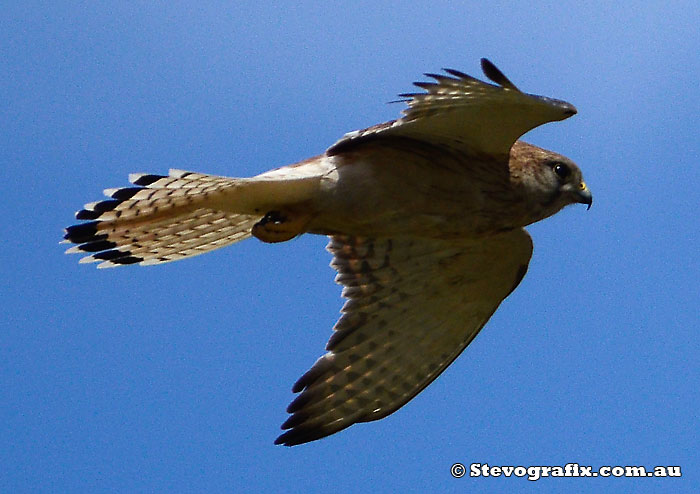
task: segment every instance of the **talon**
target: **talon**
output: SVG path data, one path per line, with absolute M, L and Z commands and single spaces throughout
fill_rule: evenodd
M 311 214 L 304 214 L 284 213 L 281 211 L 268 211 L 262 219 L 253 226 L 251 232 L 253 236 L 266 243 L 276 243 L 289 240 L 303 233 L 311 218 Z

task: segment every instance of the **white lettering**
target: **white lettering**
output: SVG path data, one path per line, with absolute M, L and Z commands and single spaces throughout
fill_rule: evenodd
M 528 480 L 533 481 L 538 481 L 540 477 L 539 473 L 540 469 L 540 467 L 536 466 L 532 466 L 527 468 L 528 478 Z

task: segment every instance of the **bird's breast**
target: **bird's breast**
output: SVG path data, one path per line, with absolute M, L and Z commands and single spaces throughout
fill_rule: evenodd
M 315 206 L 318 213 L 310 230 L 320 233 L 340 233 L 364 236 L 384 237 L 399 236 L 422 236 L 436 238 L 468 238 L 505 230 L 515 227 L 508 219 L 513 217 L 512 210 L 518 207 L 506 181 L 491 177 L 487 180 L 482 179 L 468 167 L 443 166 L 426 158 L 420 159 L 399 153 L 381 155 L 356 153 L 351 156 L 335 156 L 327 158 L 333 162 L 322 180 Z

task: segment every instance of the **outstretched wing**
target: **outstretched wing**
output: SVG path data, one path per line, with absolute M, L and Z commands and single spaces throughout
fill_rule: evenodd
M 518 284 L 526 272 L 532 250 L 531 238 L 524 230 L 520 229 L 475 241 L 450 242 L 432 239 L 365 239 L 343 236 L 332 236 L 327 249 L 335 255 L 331 265 L 338 271 L 336 281 L 344 286 L 343 295 L 347 300 L 327 346 L 328 353 L 322 357 L 294 385 L 293 392 L 301 392 L 286 410 L 293 415 L 281 427 L 289 430 L 276 439 L 277 444 L 294 445 L 318 439 L 339 431 L 355 423 L 380 419 L 400 408 L 437 377 L 469 344 L 503 300 Z
M 481 59 L 482 68 L 486 76 L 498 85 L 486 83 L 456 70 L 444 69 L 449 75 L 425 74 L 437 82 L 418 82 L 414 84 L 427 92 L 400 94 L 408 105 L 403 117 L 397 120 L 365 129 L 348 133 L 328 150 L 328 154 L 336 154 L 350 149 L 364 142 L 393 137 L 411 138 L 448 146 L 468 152 L 507 155 L 516 140 L 531 129 L 548 122 L 562 120 L 576 114 L 575 106 L 564 101 L 523 93 L 511 82 L 488 59 Z

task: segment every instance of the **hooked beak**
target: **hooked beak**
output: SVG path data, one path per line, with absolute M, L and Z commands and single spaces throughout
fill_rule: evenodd
M 585 182 L 581 182 L 578 187 L 578 190 L 574 194 L 576 202 L 588 205 L 587 210 L 590 209 L 593 201 L 591 192 L 589 190 Z

